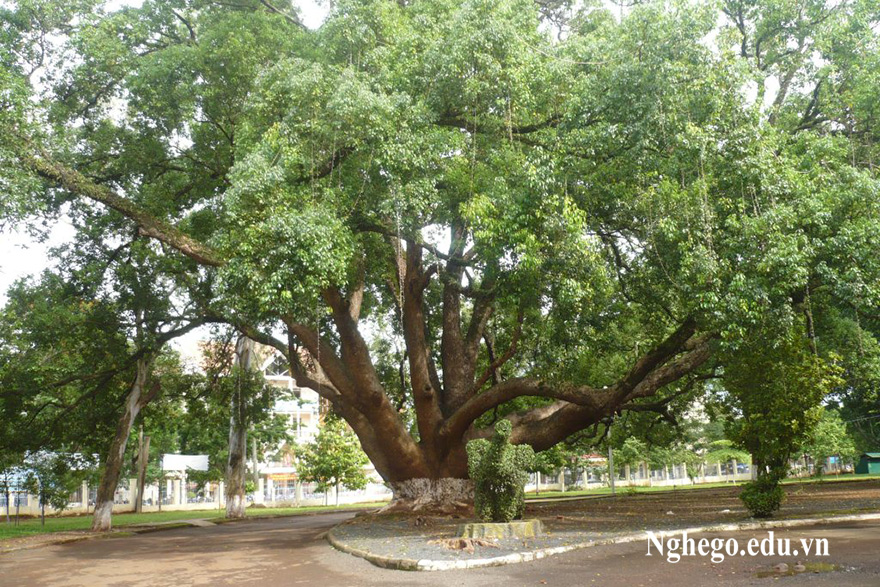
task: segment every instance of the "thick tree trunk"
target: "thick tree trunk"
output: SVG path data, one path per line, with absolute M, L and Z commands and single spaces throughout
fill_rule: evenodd
M 244 518 L 246 514 L 245 482 L 246 476 L 246 440 L 247 436 L 246 427 L 236 416 L 230 417 L 229 453 L 227 465 L 225 493 L 226 507 L 226 518 Z M 233 413 L 238 403 L 233 399 Z
M 124 410 L 117 424 L 116 432 L 104 462 L 104 469 L 98 489 L 93 517 L 92 531 L 109 531 L 111 527 L 111 518 L 115 492 L 123 466 L 126 444 L 134 422 L 143 406 L 153 397 L 154 393 L 144 394 L 145 386 L 149 371 L 151 361 L 146 358 L 140 358 L 137 363 L 137 370 L 135 379 L 126 398 Z
M 442 478 L 436 479 L 420 478 L 389 482 L 394 496 L 392 502 L 382 510 L 386 512 L 395 512 L 399 511 L 470 515 L 473 510 L 473 497 L 474 487 L 471 480 L 460 478 Z
M 230 416 L 229 447 L 225 487 L 226 513 L 226 518 L 246 518 L 246 501 L 245 492 L 247 449 L 247 419 L 246 415 L 247 399 L 242 389 L 237 384 L 231 396 Z M 236 346 L 236 367 L 245 370 L 249 368 L 253 357 L 253 341 L 242 336 Z
M 404 273 L 402 298 L 403 326 L 410 371 L 410 393 L 415 408 L 419 440 L 415 441 L 386 393 L 352 311 L 352 303 L 339 291 L 331 288 L 322 293 L 331 311 L 339 338 L 336 348 L 319 339 L 314 328 L 287 320 L 288 344 L 246 326 L 241 331 L 287 354 L 296 383 L 316 389 L 352 427 L 375 468 L 395 493 L 388 510 L 453 512 L 468 508 L 472 502 L 465 447 L 468 440 L 491 436 L 491 428 L 477 428 L 475 423 L 482 415 L 517 398 L 531 396 L 557 400 L 526 411 L 506 415 L 513 425 L 512 443 L 530 445 L 536 450 L 544 450 L 624 409 L 651 409 L 637 400 L 652 396 L 660 389 L 695 371 L 709 358 L 711 335 L 697 334 L 695 321 L 688 319 L 634 363 L 629 371 L 614 384 L 603 388 L 572 384 L 559 384 L 532 377 L 507 378 L 484 389 L 492 373 L 478 375 L 473 367 L 473 350 L 481 338 L 488 310 L 475 301 L 466 334 L 455 322 L 464 314 L 453 298 L 455 287 L 445 288 L 448 311 L 444 316 L 444 330 L 458 330 L 444 337 L 442 383 L 429 348 L 423 300 L 424 289 L 435 269 L 423 267 L 419 247 L 410 243 L 405 252 L 398 250 L 398 264 Z M 310 373 L 296 354 L 294 339 L 304 346 L 320 366 Z M 497 369 L 503 362 L 497 358 L 487 369 Z M 510 348 L 503 356 L 514 356 Z M 459 360 L 465 365 L 453 369 Z

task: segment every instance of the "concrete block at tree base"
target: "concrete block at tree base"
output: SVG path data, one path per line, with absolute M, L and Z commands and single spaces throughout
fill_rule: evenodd
M 543 527 L 541 521 L 536 518 L 531 520 L 522 520 L 505 523 L 470 523 L 459 526 L 459 536 L 463 538 L 533 538 L 543 534 Z

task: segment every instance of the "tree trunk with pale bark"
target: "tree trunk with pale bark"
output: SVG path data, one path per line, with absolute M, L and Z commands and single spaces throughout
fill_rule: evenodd
M 245 493 L 247 454 L 247 429 L 248 425 L 246 413 L 247 403 L 247 397 L 240 385 L 235 385 L 230 401 L 230 424 L 228 457 L 225 486 L 226 518 L 246 518 L 246 497 Z M 242 370 L 249 369 L 253 360 L 254 348 L 253 341 L 242 336 L 236 344 L 235 366 Z
M 126 398 L 124 410 L 118 421 L 116 432 L 104 461 L 104 468 L 97 492 L 96 502 L 93 514 L 92 531 L 109 531 L 111 527 L 111 519 L 115 493 L 123 467 L 127 441 L 133 425 L 142 408 L 158 394 L 158 385 L 154 383 L 153 389 L 147 390 L 146 386 L 153 358 L 143 357 L 137 361 L 136 375 Z
M 139 437 L 138 466 L 138 479 L 137 486 L 136 513 L 142 513 L 143 509 L 144 496 L 146 481 L 147 466 L 149 457 L 150 435 L 144 436 L 143 431 L 143 426 L 141 426 Z

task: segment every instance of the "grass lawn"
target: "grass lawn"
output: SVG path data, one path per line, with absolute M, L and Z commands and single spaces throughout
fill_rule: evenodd
M 18 526 L 14 525 L 14 515 L 9 523 L 5 523 L 5 512 L 2 513 L 4 522 L 0 522 L 0 540 L 45 533 L 88 530 L 92 521 L 91 515 L 60 516 L 46 516 L 45 526 L 41 525 L 40 518 L 25 518 L 20 520 Z M 226 512 L 215 508 L 208 510 L 198 510 L 155 512 L 138 514 L 132 513 L 113 514 L 113 527 L 117 529 L 127 525 L 161 523 L 192 519 L 222 519 Z M 251 508 L 247 510 L 248 517 L 301 515 L 311 513 L 341 511 L 355 509 L 382 507 L 388 502 L 378 502 L 339 506 L 317 506 L 293 508 Z
M 880 474 L 842 474 L 840 475 L 825 475 L 820 478 L 815 477 L 793 478 L 784 480 L 783 483 L 814 483 L 823 482 L 846 481 L 875 480 L 880 479 Z
M 615 491 L 617 495 L 624 495 L 632 493 L 644 493 L 664 491 L 695 490 L 731 486 L 733 483 L 707 483 L 698 485 L 662 486 L 656 486 L 652 487 L 646 486 L 617 486 Z M 587 490 L 571 491 L 562 492 L 558 491 L 542 491 L 538 493 L 531 491 L 526 493 L 526 500 L 535 499 L 588 496 L 603 495 L 611 495 L 613 491 L 608 487 L 601 487 Z
M 734 486 L 733 482 L 722 483 L 688 484 L 673 486 L 656 486 L 652 487 L 644 486 L 635 487 L 619 486 L 615 489 L 618 495 L 625 495 L 631 493 L 643 493 L 688 490 L 698 490 Z M 799 478 L 790 478 L 783 481 L 784 484 L 804 484 L 843 481 L 875 480 L 880 478 L 880 474 L 844 474 L 842 475 L 827 475 L 820 478 L 811 477 Z M 533 491 L 526 493 L 526 500 L 535 499 L 569 497 L 604 495 L 611 495 L 611 490 L 608 486 L 593 489 L 578 491 L 543 491 L 537 494 Z M 735 485 L 743 485 L 747 481 L 738 481 Z

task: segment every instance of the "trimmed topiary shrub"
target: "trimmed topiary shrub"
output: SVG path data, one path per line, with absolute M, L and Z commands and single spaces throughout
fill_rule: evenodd
M 527 469 L 534 466 L 535 455 L 532 447 L 524 445 L 510 445 L 509 440 L 513 424 L 507 420 L 502 420 L 495 425 L 495 433 L 490 441 L 482 439 L 474 440 L 466 445 L 469 473 L 474 484 L 475 494 L 474 501 L 475 511 L 478 517 L 489 522 L 508 522 L 522 517 L 524 506 L 524 487 L 528 479 Z
M 785 496 L 784 490 L 779 484 L 769 480 L 764 480 L 760 479 L 749 483 L 745 485 L 739 497 L 754 517 L 759 518 L 764 518 L 769 517 L 780 508 Z

